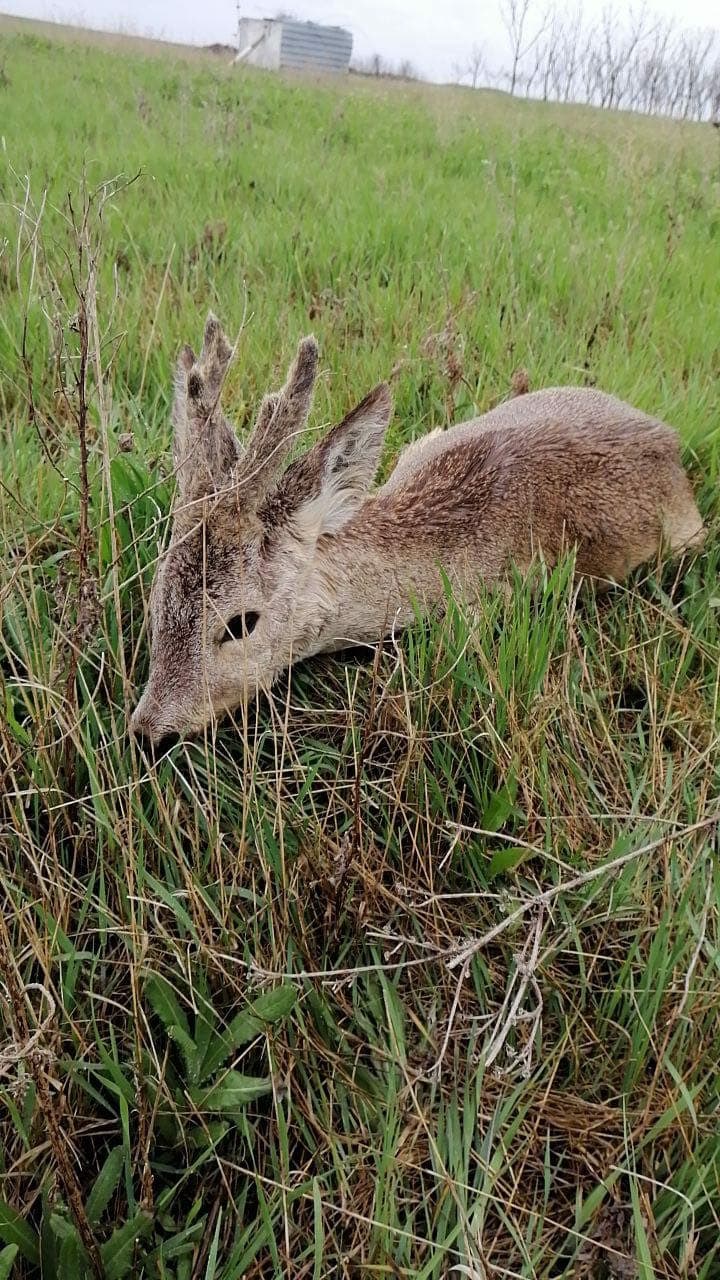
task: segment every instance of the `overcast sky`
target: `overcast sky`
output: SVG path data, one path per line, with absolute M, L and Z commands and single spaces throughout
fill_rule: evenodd
M 245 16 L 271 16 L 281 8 L 297 16 L 343 26 L 353 31 L 355 56 L 365 57 L 377 51 L 395 63 L 408 57 L 422 73 L 434 79 L 451 79 L 453 64 L 463 59 L 474 42 L 486 49 L 489 64 L 500 68 L 506 60 L 506 43 L 499 15 L 500 0 L 265 0 L 242 0 L 241 11 Z M 219 41 L 233 44 L 237 20 L 236 0 L 0 0 L 0 8 L 5 12 L 113 30 L 201 44 Z M 647 12 L 672 18 L 685 27 L 720 27 L 719 0 L 647 0 Z M 583 10 L 588 19 L 600 15 L 608 0 L 584 0 Z M 542 14 L 547 7 L 547 0 L 531 0 L 535 13 Z M 614 8 L 618 14 L 629 7 L 621 0 L 615 0 Z

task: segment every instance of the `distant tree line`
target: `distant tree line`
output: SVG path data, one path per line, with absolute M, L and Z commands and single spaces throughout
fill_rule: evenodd
M 351 64 L 351 70 L 358 74 L 371 76 L 417 80 L 422 78 L 412 62 L 408 58 L 394 62 L 376 53 L 366 58 L 355 58 Z
M 501 73 L 490 71 L 480 46 L 475 44 L 464 62 L 455 66 L 456 79 L 474 86 L 501 86 L 513 93 L 548 100 L 585 103 L 611 109 L 622 109 L 720 124 L 720 33 L 714 30 L 685 30 L 674 21 L 655 17 L 644 8 L 635 12 L 607 5 L 598 21 L 586 22 L 581 8 L 566 12 L 552 6 L 541 11 L 533 0 L 500 0 L 500 11 L 509 44 L 510 61 Z

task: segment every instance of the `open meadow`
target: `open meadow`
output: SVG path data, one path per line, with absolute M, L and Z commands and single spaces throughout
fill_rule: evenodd
M 0 1278 L 247 1280 L 581 1278 L 716 1280 L 720 1277 L 720 519 L 720 130 L 512 99 L 501 94 L 358 79 L 323 83 L 230 69 L 208 57 L 152 56 L 0 28 Z M 377 382 L 390 376 L 396 403 L 382 474 L 408 439 L 498 404 L 524 369 L 531 385 L 596 384 L 677 426 L 709 536 L 702 554 L 644 571 L 598 600 L 576 593 L 569 563 L 469 612 L 449 600 L 445 620 L 422 624 L 377 650 L 312 660 L 214 738 L 178 744 L 153 765 L 128 735 L 128 718 L 147 673 L 146 601 L 172 498 L 170 407 L 174 361 L 181 342 L 199 343 L 208 307 L 240 341 L 224 397 L 229 417 L 246 430 L 263 393 L 278 386 L 301 334 L 315 332 L 322 356 L 311 429 L 336 421 Z

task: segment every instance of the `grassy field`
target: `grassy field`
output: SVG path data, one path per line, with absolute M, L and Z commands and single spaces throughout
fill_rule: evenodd
M 330 1277 L 666 1277 L 711 1280 L 720 1276 L 720 940 L 718 901 L 720 626 L 718 475 L 720 460 L 720 135 L 711 129 L 511 101 L 500 95 L 364 83 L 316 84 L 9 33 L 0 36 L 0 870 L 0 1277 L 326 1280 Z M 384 467 L 406 439 L 499 402 L 522 367 L 532 384 L 595 383 L 678 425 L 710 536 L 693 562 L 647 571 L 600 601 L 576 596 L 568 566 L 467 616 L 459 606 L 373 655 L 312 661 L 215 741 L 181 745 L 151 768 L 128 737 L 127 719 L 148 667 L 144 608 L 173 490 L 169 460 L 171 369 L 180 342 L 198 340 L 208 306 L 241 338 L 226 405 L 241 429 L 283 373 L 300 334 L 315 331 L 323 363 L 312 426 L 331 423 L 381 378 L 392 375 L 397 406 Z

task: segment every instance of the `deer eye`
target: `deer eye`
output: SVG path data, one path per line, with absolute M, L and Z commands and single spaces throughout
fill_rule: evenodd
M 251 634 L 259 619 L 259 614 L 254 611 L 249 611 L 232 616 L 225 625 L 225 630 L 220 640 L 221 644 L 234 640 L 239 640 Z

